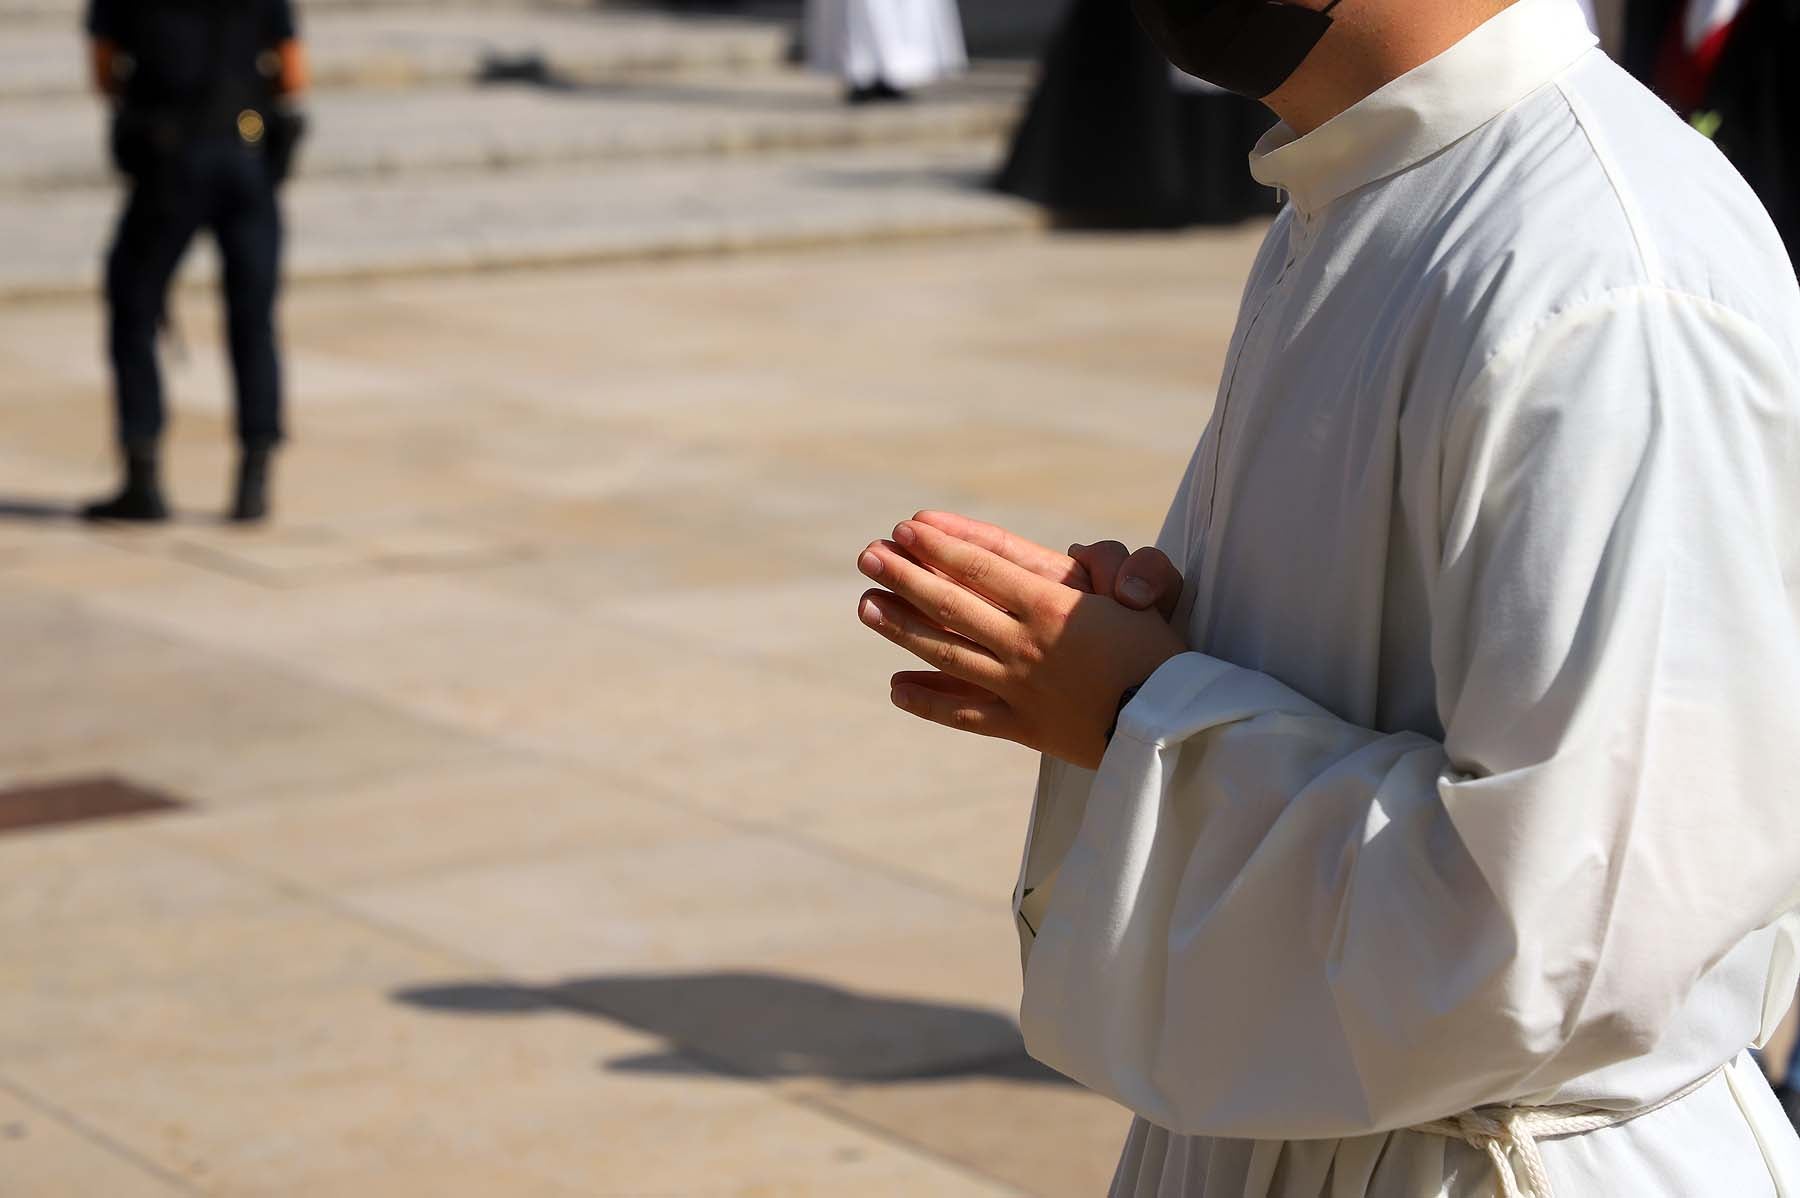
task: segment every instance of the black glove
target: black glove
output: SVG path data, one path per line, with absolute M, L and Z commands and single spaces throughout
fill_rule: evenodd
M 271 180 L 278 185 L 286 180 L 291 172 L 298 147 L 307 130 L 306 114 L 297 108 L 277 104 L 265 119 L 264 148 Z

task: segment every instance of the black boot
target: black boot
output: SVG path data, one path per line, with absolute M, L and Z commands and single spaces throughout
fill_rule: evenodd
M 268 486 L 272 449 L 265 447 L 249 447 L 244 450 L 240 459 L 234 500 L 229 519 L 235 522 L 257 522 L 266 518 L 269 510 Z
M 82 511 L 83 518 L 92 521 L 121 521 L 156 522 L 168 519 L 168 512 L 160 488 L 157 458 L 154 449 L 134 448 L 125 451 L 125 480 L 119 493 L 112 499 L 89 504 Z

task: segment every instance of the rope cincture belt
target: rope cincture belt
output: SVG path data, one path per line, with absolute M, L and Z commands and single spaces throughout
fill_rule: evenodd
M 1695 1093 L 1724 1072 L 1724 1065 L 1675 1093 L 1647 1106 L 1617 1111 L 1576 1104 L 1541 1107 L 1517 1107 L 1497 1106 L 1480 1108 L 1452 1117 L 1414 1126 L 1407 1130 L 1461 1141 L 1488 1154 L 1497 1175 L 1497 1198 L 1556 1198 L 1539 1147 L 1539 1140 L 1585 1133 L 1621 1125 L 1669 1106 Z M 1520 1163 L 1515 1171 L 1514 1158 Z

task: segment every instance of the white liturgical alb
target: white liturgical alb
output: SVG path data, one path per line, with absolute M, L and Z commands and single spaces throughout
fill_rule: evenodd
M 1178 620 L 1193 651 L 1166 663 L 1128 706 L 1098 772 L 1045 763 L 1017 899 L 1027 960 L 1021 1022 L 1033 1055 L 1138 1113 L 1113 1188 L 1118 1198 L 1473 1198 L 1538 1191 L 1562 1198 L 1764 1198 L 1800 1194 L 1800 1144 L 1744 1050 L 1772 1030 L 1796 987 L 1796 943 L 1786 916 L 1800 901 L 1800 294 L 1771 221 L 1719 153 L 1601 53 L 1574 0 L 1519 0 L 1454 47 L 1304 137 L 1278 125 L 1254 151 L 1254 174 L 1289 194 L 1250 277 L 1217 402 L 1159 541 L 1188 579 Z
M 959 72 L 968 64 L 956 0 L 807 0 L 805 30 L 809 65 L 815 70 L 837 75 L 858 88 L 882 82 L 897 88 L 913 88 Z

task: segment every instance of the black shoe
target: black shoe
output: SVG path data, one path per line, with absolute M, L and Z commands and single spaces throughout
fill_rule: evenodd
M 126 477 L 120 492 L 111 499 L 92 503 L 81 509 L 83 518 L 90 521 L 158 522 L 168 520 L 168 511 L 161 492 L 156 457 L 153 451 L 131 451 L 126 454 Z
M 252 448 L 244 451 L 239 463 L 234 500 L 229 518 L 233 522 L 256 522 L 265 519 L 269 513 L 268 484 L 272 451 L 267 448 Z
M 894 87 L 883 80 L 878 80 L 871 84 L 851 87 L 846 94 L 846 102 L 852 105 L 887 102 L 902 102 L 911 98 L 906 91 Z

